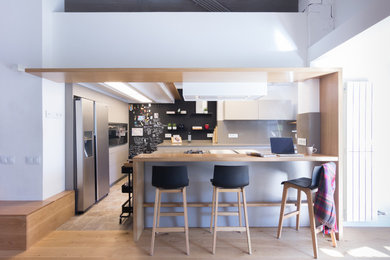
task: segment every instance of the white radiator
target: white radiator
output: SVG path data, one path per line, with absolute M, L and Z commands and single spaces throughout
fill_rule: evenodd
M 372 162 L 373 148 L 372 144 L 373 112 L 373 88 L 371 83 L 367 81 L 348 81 L 346 85 L 347 109 L 347 131 L 346 135 L 347 143 L 346 188 L 347 216 L 347 221 L 355 222 L 364 221 L 370 221 L 374 219 L 373 190 L 373 171 Z

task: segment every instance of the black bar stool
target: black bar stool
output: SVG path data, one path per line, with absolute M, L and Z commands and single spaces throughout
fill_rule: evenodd
M 296 216 L 296 230 L 299 230 L 299 220 L 301 204 L 301 193 L 302 191 L 306 194 L 307 198 L 309 214 L 311 235 L 312 237 L 312 244 L 313 248 L 314 258 L 317 258 L 318 254 L 318 247 L 317 238 L 316 234 L 322 231 L 316 227 L 314 214 L 313 199 L 312 193 L 316 192 L 318 188 L 320 177 L 321 172 L 322 174 L 322 166 L 315 166 L 312 174 L 312 178 L 302 178 L 294 179 L 282 182 L 283 188 L 282 202 L 281 206 L 279 222 L 277 234 L 278 240 L 281 236 L 282 228 L 283 224 L 283 220 L 290 217 Z M 297 206 L 296 211 L 284 214 L 285 207 L 287 199 L 287 193 L 289 188 L 297 189 Z M 335 248 L 337 245 L 334 231 L 331 231 L 332 243 Z
M 247 212 L 247 206 L 245 192 L 244 187 L 249 185 L 249 181 L 248 166 L 220 166 L 216 165 L 214 168 L 214 175 L 211 181 L 213 188 L 212 210 L 210 226 L 210 232 L 213 225 L 213 217 L 214 219 L 214 232 L 212 253 L 215 254 L 216 246 L 216 239 L 217 231 L 246 231 L 247 236 L 248 248 L 248 253 L 251 254 L 251 245 Z M 218 212 L 219 203 L 218 198 L 220 192 L 236 192 L 238 200 L 238 212 Z M 217 225 L 217 220 L 218 216 L 239 216 L 239 227 L 221 227 Z M 242 227 L 242 216 L 241 209 L 240 192 L 242 193 L 244 208 L 245 223 L 245 227 Z
M 186 187 L 189 183 L 188 175 L 186 166 L 153 166 L 152 171 L 152 185 L 156 187 L 156 191 L 154 207 L 154 213 L 152 235 L 150 255 L 154 255 L 154 249 L 155 237 L 156 233 L 161 232 L 184 232 L 186 241 L 186 252 L 188 256 L 190 254 L 189 247 L 188 222 L 187 209 L 186 191 Z M 183 204 L 184 212 L 164 212 L 160 213 L 161 203 L 161 193 L 182 193 L 183 197 Z M 184 227 L 159 227 L 159 220 L 160 216 L 184 216 Z

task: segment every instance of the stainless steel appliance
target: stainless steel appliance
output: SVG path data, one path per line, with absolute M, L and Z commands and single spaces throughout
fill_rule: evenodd
M 109 176 L 108 143 L 108 110 L 106 106 L 83 98 L 77 98 L 74 103 L 75 105 L 75 160 L 75 171 L 76 209 L 77 212 L 84 212 L 96 202 L 108 194 L 109 190 Z

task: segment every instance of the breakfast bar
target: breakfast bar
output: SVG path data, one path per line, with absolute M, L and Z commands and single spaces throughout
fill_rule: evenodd
M 277 212 L 279 211 L 281 192 L 281 187 L 280 182 L 289 178 L 300 177 L 310 177 L 311 169 L 314 165 L 318 165 L 329 161 L 338 162 L 338 156 L 317 154 L 312 156 L 294 157 L 260 157 L 243 154 L 211 154 L 206 151 L 204 154 L 185 154 L 181 151 L 169 151 L 161 152 L 157 151 L 150 154 L 140 154 L 133 158 L 134 168 L 134 175 L 133 177 L 134 193 L 133 234 L 135 242 L 139 239 L 145 227 L 150 225 L 145 223 L 148 217 L 146 211 L 152 208 L 153 204 L 149 198 L 153 198 L 154 194 L 154 190 L 150 189 L 151 169 L 153 165 L 186 165 L 189 169 L 189 176 L 190 180 L 188 206 L 190 208 L 211 208 L 211 186 L 208 191 L 210 194 L 203 194 L 212 175 L 212 169 L 213 165 L 248 165 L 250 169 L 250 176 L 253 188 L 248 190 L 248 207 L 252 208 L 273 206 Z M 191 225 L 191 217 L 196 220 L 192 221 L 192 226 L 202 226 L 201 216 L 191 216 L 191 211 L 189 215 L 190 227 Z M 177 203 L 163 203 L 165 207 L 178 207 Z M 265 224 L 253 218 L 252 222 L 256 225 L 263 225 Z M 234 203 L 229 204 L 223 202 L 221 206 L 234 206 Z M 278 214 L 267 217 L 274 218 L 277 222 Z M 268 192 L 259 192 L 259 190 L 269 191 L 270 194 L 262 194 Z M 273 226 L 275 226 L 273 222 L 264 225 Z M 204 217 L 209 220 L 208 212 Z M 191 196 L 191 186 L 194 186 Z M 339 202 L 336 197 L 336 206 Z M 197 198 L 202 201 L 196 201 Z

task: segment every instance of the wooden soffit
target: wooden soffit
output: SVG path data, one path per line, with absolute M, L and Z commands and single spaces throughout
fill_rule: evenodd
M 340 71 L 340 69 L 333 69 L 311 68 L 299 67 L 301 68 L 30 68 L 24 69 L 27 73 L 59 83 L 103 82 L 183 82 L 183 73 L 188 72 L 267 72 L 268 76 L 268 82 L 272 83 L 289 82 L 298 82 L 313 78 L 318 78 L 322 76 Z

